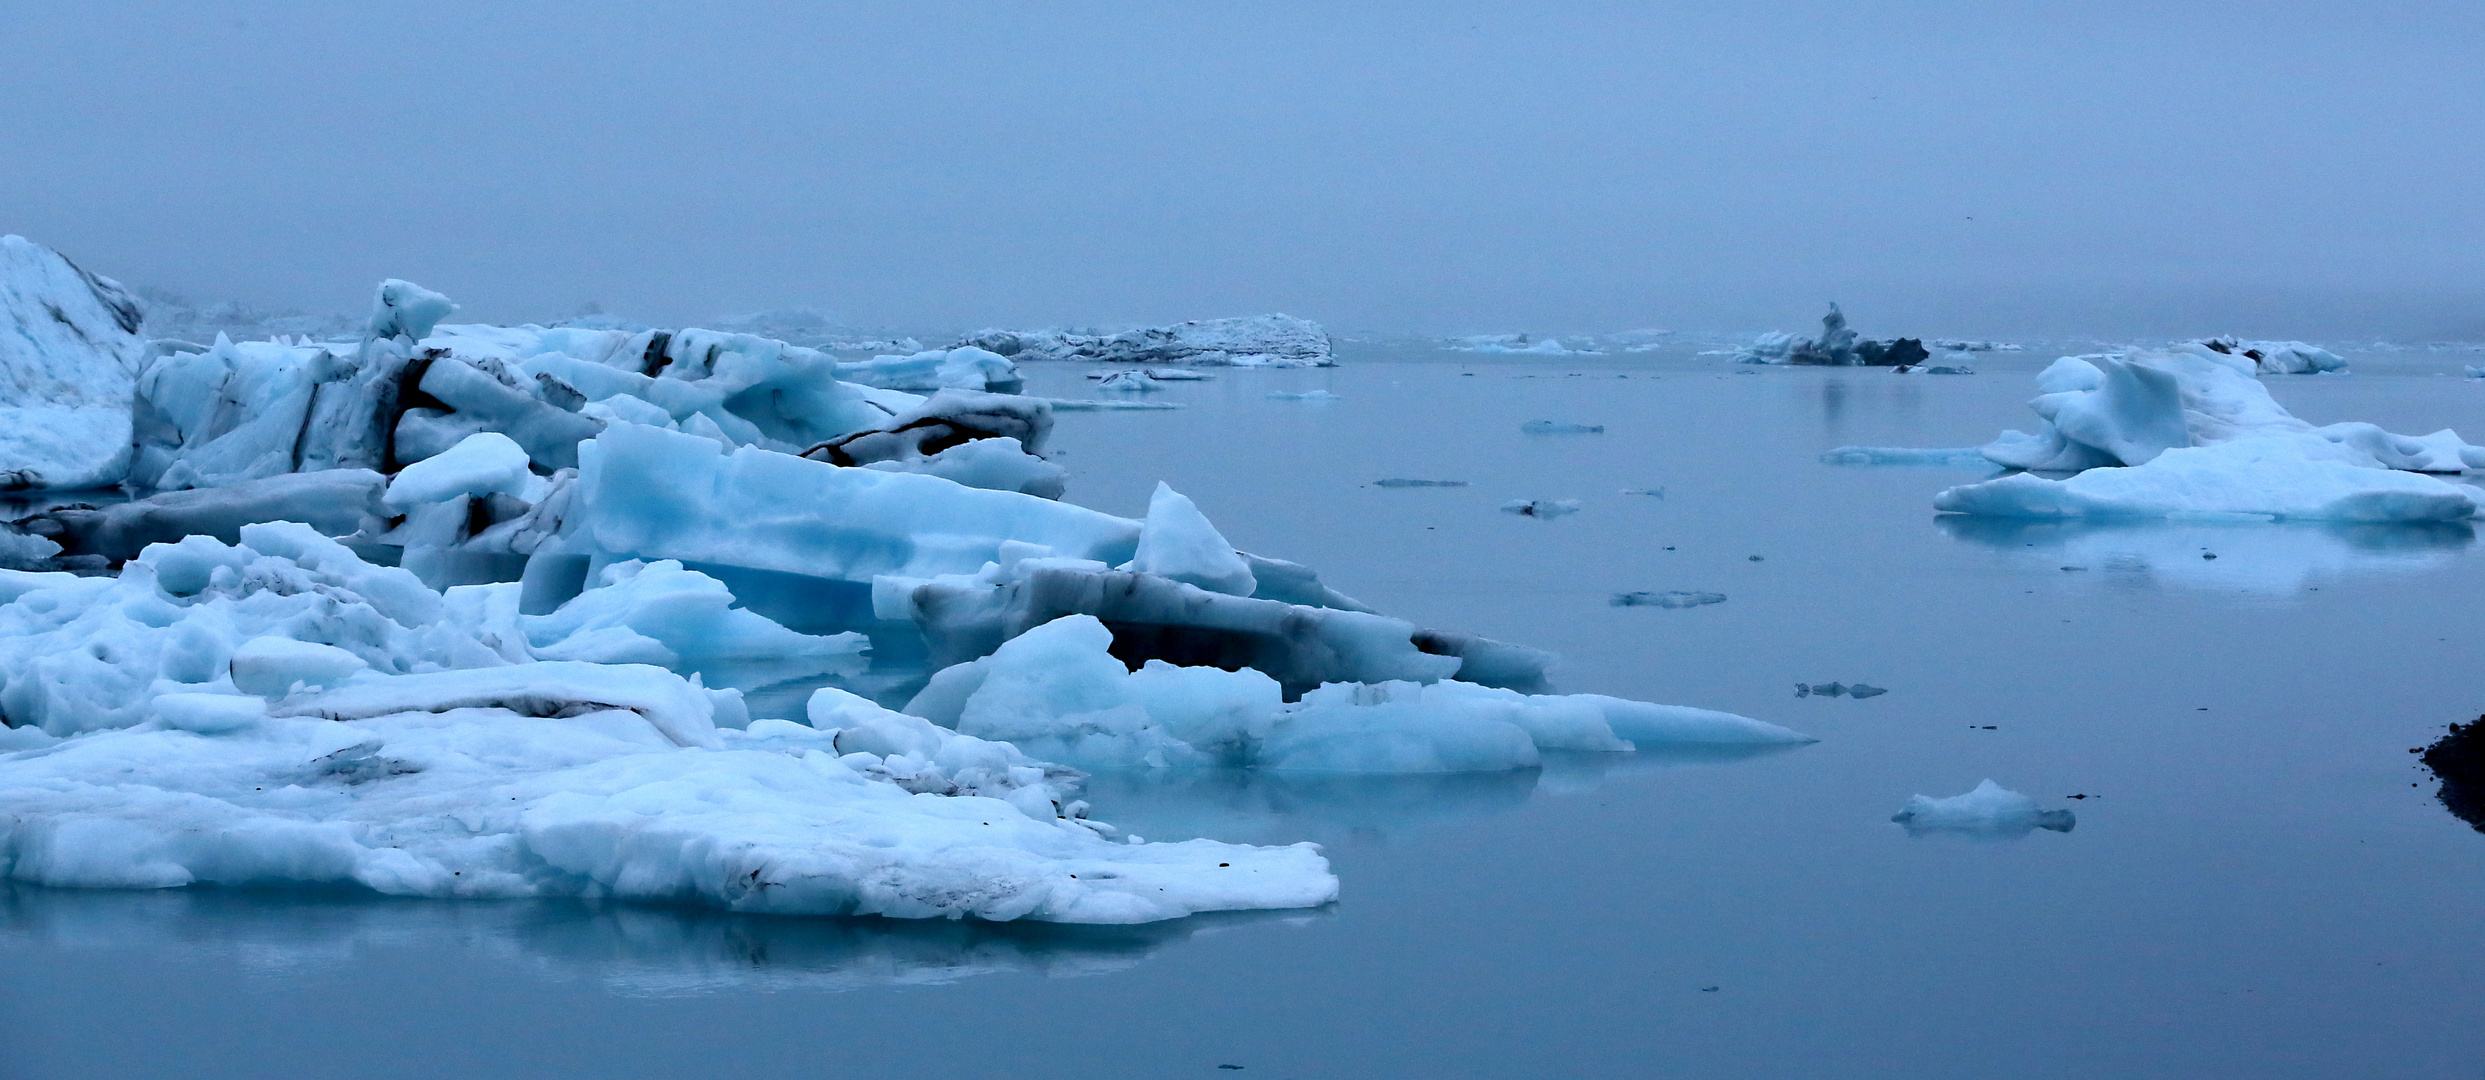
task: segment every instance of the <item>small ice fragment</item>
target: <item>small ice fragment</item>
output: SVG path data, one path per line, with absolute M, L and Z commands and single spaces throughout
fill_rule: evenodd
M 2464 365 L 2463 370 L 2466 377 L 2473 378 L 2485 379 L 2485 366 L 2471 365 Z
M 1523 516 L 1546 518 L 1557 517 L 1578 511 L 1582 507 L 1579 500 L 1541 500 L 1512 500 L 1501 507 L 1502 511 Z
M 1585 425 L 1544 420 L 1528 421 L 1521 425 L 1521 432 L 1528 434 L 1596 434 L 1603 433 L 1605 429 L 1602 425 Z
M 1389 478 L 1376 481 L 1375 486 L 1386 488 L 1433 488 L 1464 487 L 1468 485 L 1468 481 L 1458 480 L 1435 480 L 1400 478 Z
M 1137 392 L 1155 391 L 1161 389 L 1144 371 L 1132 370 L 1113 373 L 1103 378 L 1096 389 L 1110 391 Z
M 1666 490 L 1662 485 L 1654 488 L 1644 489 L 1620 489 L 1619 494 L 1627 496 L 1650 496 L 1661 500 L 1665 498 Z
M 1952 833 L 1997 837 L 2021 836 L 2038 828 L 2067 833 L 2075 827 L 2075 817 L 2070 810 L 2040 810 L 2030 797 L 2002 788 L 1987 778 L 1974 791 L 1958 796 L 1937 799 L 1917 794 L 1891 820 L 1904 826 L 1910 834 Z
M 1848 694 L 1851 698 L 1860 699 L 1877 696 L 1887 693 L 1887 689 L 1859 683 L 1848 688 Z
M 1187 408 L 1184 403 L 1137 400 L 1070 399 L 1050 398 L 1045 400 L 1055 411 L 1116 411 L 1171 410 Z
M 1671 609 L 1679 609 L 1721 603 L 1728 598 L 1722 593 L 1692 591 L 1637 591 L 1613 595 L 1610 606 L 1624 607 L 1633 606 L 1650 606 Z
M 1277 400 L 1327 401 L 1338 400 L 1338 396 L 1326 390 L 1316 389 L 1311 391 L 1297 392 L 1276 391 L 1267 394 L 1268 399 Z
M 1816 683 L 1811 685 L 1811 691 L 1812 695 L 1835 697 L 1844 695 L 1848 690 L 1843 684 L 1832 682 L 1824 684 Z

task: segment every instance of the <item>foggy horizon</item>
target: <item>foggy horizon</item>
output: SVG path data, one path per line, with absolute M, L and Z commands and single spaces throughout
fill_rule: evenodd
M 1834 300 L 1869 334 L 2198 336 L 2485 338 L 2485 146 L 2472 136 L 2485 79 L 2467 55 L 2485 13 L 2446 3 L 2383 11 L 2324 5 L 2154 7 L 1928 4 L 1897 11 L 1816 3 L 1767 3 L 1728 14 L 1636 10 L 1268 6 L 1174 13 L 1109 5 L 830 11 L 775 4 L 726 13 L 657 3 L 605 8 L 589 19 L 456 2 L 405 15 L 295 4 L 0 11 L 19 58 L 0 74 L 0 232 L 20 233 L 125 284 L 270 308 L 358 313 L 380 277 L 404 277 L 449 294 L 481 322 L 559 319 L 591 301 L 620 316 L 670 326 L 761 310 L 820 308 L 859 328 L 929 329 L 1144 324 L 1282 310 L 1351 334 L 1808 329 Z

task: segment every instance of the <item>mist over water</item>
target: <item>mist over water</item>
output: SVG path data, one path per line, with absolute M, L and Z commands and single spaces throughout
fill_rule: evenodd
M 1282 310 L 1346 330 L 1449 332 L 1807 328 L 1827 299 L 1843 301 L 1869 334 L 2450 338 L 2485 334 L 2484 147 L 2472 135 L 2485 13 L 2470 4 L 1923 4 L 1890 9 L 1780 0 L 1713 10 L 1597 5 L 1268 5 L 1176 10 L 1112 3 L 898 7 L 628 3 L 535 12 L 447 0 L 406 10 L 270 3 L 15 5 L 0 13 L 0 232 L 23 233 L 119 279 L 210 300 L 357 313 L 378 278 L 408 277 L 458 297 L 479 321 L 557 319 L 594 300 L 614 313 L 669 326 L 769 308 L 822 307 L 857 325 L 914 328 L 1127 323 Z

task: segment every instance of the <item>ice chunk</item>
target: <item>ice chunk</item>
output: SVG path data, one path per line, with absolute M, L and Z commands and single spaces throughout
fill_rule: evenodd
M 1680 609 L 1722 603 L 1728 598 L 1722 593 L 1691 591 L 1669 591 L 1657 592 L 1641 591 L 1615 594 L 1611 600 L 1611 606 L 1623 607 L 1632 606 L 1649 606 L 1672 609 Z
M 1067 471 L 1039 457 L 1053 425 L 1052 408 L 1045 400 L 948 388 L 866 430 L 810 447 L 804 457 L 833 464 L 939 476 L 968 486 L 1058 498 L 1066 488 Z
M 1601 434 L 1606 429 L 1601 425 L 1585 425 L 1547 420 L 1535 420 L 1521 424 L 1521 432 L 1528 434 Z
M 232 651 L 229 666 L 234 686 L 245 694 L 278 699 L 306 686 L 314 689 L 338 685 L 354 675 L 370 669 L 370 662 L 352 652 L 334 646 L 273 636 L 261 636 L 241 643 Z
M 443 295 L 407 281 L 388 278 L 377 289 L 373 311 L 365 332 L 366 337 L 379 339 L 404 338 L 411 342 L 419 342 L 430 335 L 434 327 L 457 309 L 456 305 Z
M 734 607 L 735 598 L 722 582 L 670 560 L 647 563 L 631 560 L 605 566 L 593 586 L 547 615 L 516 615 L 530 655 L 537 659 L 656 664 L 680 672 L 701 672 L 720 683 L 759 685 L 822 673 L 859 671 L 869 641 L 860 632 L 818 636 L 800 634 L 755 613 Z M 466 588 L 514 591 L 521 587 L 514 583 Z M 515 611 L 514 595 L 504 603 Z
M 297 521 L 333 537 L 354 534 L 386 513 L 381 499 L 388 479 L 365 469 L 335 469 L 319 472 L 275 475 L 218 489 L 168 492 L 137 500 L 93 506 L 81 504 L 58 507 L 19 522 L 18 526 L 60 545 L 62 559 L 86 558 L 99 567 L 116 565 L 139 554 L 147 545 L 178 542 L 189 536 L 211 537 L 226 543 L 237 543 L 244 527 L 257 522 Z
M 1891 820 L 1904 826 L 1911 835 L 1949 833 L 1988 837 L 2020 837 L 2038 828 L 2067 833 L 2075 827 L 2075 815 L 2069 810 L 2041 810 L 2030 797 L 2001 787 L 1988 778 L 1967 794 L 1940 799 L 1917 794 Z
M 149 362 L 138 379 L 134 406 L 136 449 L 130 479 L 140 486 L 175 489 L 225 486 L 287 473 L 328 469 L 394 470 L 404 459 L 393 441 L 407 402 L 421 395 L 410 383 L 420 379 L 427 362 L 415 362 L 403 338 L 371 338 L 351 347 L 269 341 L 238 344 L 219 334 L 213 347 L 167 354 Z
M 1542 518 L 1554 518 L 1579 511 L 1583 505 L 1577 499 L 1549 500 L 1544 499 L 1528 500 L 1510 500 L 1500 507 L 1503 512 L 1529 517 Z
M 980 391 L 1015 392 L 1023 380 L 1015 365 L 1003 356 L 975 346 L 963 346 L 951 349 L 919 351 L 909 355 L 882 355 L 865 362 L 839 362 L 834 370 L 838 379 L 888 390 L 935 391 L 946 388 Z
M 2264 436 L 2165 451 L 2145 466 L 2093 468 L 2060 481 L 2023 473 L 1945 490 L 1936 496 L 1934 507 L 1942 512 L 2019 518 L 2160 518 L 2209 515 L 2248 515 L 2266 520 L 2365 522 L 2466 520 L 2477 515 L 2479 504 L 2474 488 L 2372 464 L 2370 456 L 2310 434 Z
M 131 451 L 131 406 L 134 382 L 147 351 L 139 302 L 116 281 L 86 272 L 48 248 L 16 235 L 0 236 L 0 490 L 32 488 L 77 489 L 115 485 L 127 475 Z
M 2449 431 L 2419 439 L 2394 435 L 2369 424 L 2345 423 L 2316 428 L 2281 409 L 2253 376 L 2253 360 L 2194 344 L 2170 353 L 2062 358 L 2038 377 L 2043 394 L 2030 404 L 2047 423 L 2037 435 L 2009 432 L 1983 451 L 1994 462 L 2020 469 L 2079 472 L 2063 481 L 2020 474 L 1947 490 L 1936 497 L 1936 508 L 1959 513 L 2020 517 L 2159 517 L 2240 513 L 2267 519 L 2370 521 L 2458 520 L 2475 515 L 2473 489 L 2406 473 L 2466 467 L 2470 457 L 2485 462 L 2485 448 L 2470 448 Z
M 1809 741 L 1787 729 L 1728 714 L 1635 702 L 1596 695 L 1530 695 L 1454 681 L 1337 682 L 1318 687 L 1287 705 L 1276 681 L 1256 671 L 1179 666 L 1151 660 L 1134 672 L 1113 656 L 1114 632 L 1092 617 L 1073 614 L 1027 631 L 985 658 L 941 671 L 907 709 L 980 738 L 1014 742 L 1031 755 L 1096 766 L 1238 765 L 1274 770 L 1344 773 L 1483 771 L 1534 766 L 1540 750 L 1624 751 L 1643 738 L 1652 744 L 1770 745 Z
M 617 425 L 582 447 L 580 539 L 610 558 L 667 559 L 764 570 L 865 584 L 882 575 L 928 578 L 944 574 L 971 574 L 998 557 L 1003 542 L 1016 541 L 1047 547 L 1066 557 L 1125 562 L 1135 553 L 1141 523 L 1020 493 L 976 489 L 931 476 L 848 468 L 750 448 L 728 452 L 710 439 L 634 425 Z
M 2231 336 L 2203 339 L 2193 344 L 2218 353 L 2243 357 L 2253 362 L 2258 373 L 2266 374 L 2315 374 L 2342 371 L 2348 366 L 2344 359 L 2326 350 L 2298 341 L 2244 341 Z
M 983 348 L 1015 360 L 1084 360 L 1123 365 L 1190 364 L 1276 367 L 1332 366 L 1330 336 L 1316 323 L 1280 314 L 1251 317 L 1202 320 L 1112 334 L 1082 334 L 1059 330 L 1017 331 L 985 330 L 967 337 L 958 344 Z
M 1326 390 L 1317 389 L 1308 391 L 1298 392 L 1275 391 L 1268 394 L 1268 398 L 1276 400 L 1327 401 L 1338 400 L 1339 396 Z
M 2485 832 L 2485 716 L 2476 721 L 2451 723 L 2442 738 L 2421 749 L 2419 760 L 2439 781 L 2436 797 L 2450 813 L 2480 832 Z
M 1128 370 L 1109 374 L 1098 383 L 1097 389 L 1107 391 L 1130 392 L 1150 392 L 1162 389 L 1157 383 L 1142 370 Z
M 1374 486 L 1385 488 L 1440 488 L 1468 486 L 1468 482 L 1461 480 L 1428 480 L 1420 479 L 1388 478 L 1375 481 Z
M 1257 584 L 1250 567 L 1190 500 L 1160 481 L 1151 497 L 1134 558 L 1119 569 L 1168 578 L 1214 592 L 1235 596 L 1251 596 Z
M 1763 333 L 1753 344 L 1734 351 L 1737 362 L 1752 364 L 1784 364 L 1814 366 L 1882 366 L 1913 367 L 1930 358 L 1920 339 L 1898 338 L 1886 342 L 1863 339 L 1849 327 L 1841 309 L 1833 302 L 1823 320 L 1823 332 L 1817 339 L 1799 338 L 1783 332 Z
M 460 496 L 523 495 L 534 475 L 529 470 L 529 453 L 508 436 L 495 432 L 480 432 L 465 438 L 449 450 L 409 466 L 390 481 L 384 501 L 399 512 L 422 504 L 441 502 Z

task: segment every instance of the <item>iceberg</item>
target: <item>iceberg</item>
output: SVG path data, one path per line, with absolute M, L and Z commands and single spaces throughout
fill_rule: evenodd
M 1014 360 L 1082 360 L 1128 366 L 1186 364 L 1255 367 L 1301 367 L 1334 366 L 1330 337 L 1317 323 L 1281 314 L 1252 317 L 1199 320 L 1114 334 L 1080 334 L 1060 330 L 1026 331 L 985 330 L 965 337 L 956 345 L 977 347 Z
M 2485 447 L 2469 446 L 2448 430 L 2421 438 L 2398 436 L 2361 422 L 2314 427 L 2279 406 L 2255 377 L 2251 360 L 2193 344 L 2173 352 L 2060 358 L 2038 376 L 2040 395 L 2029 404 L 2046 423 L 2036 435 L 2010 431 L 1982 450 L 1988 460 L 2015 469 L 2077 473 L 2061 480 L 2020 473 L 1942 491 L 1934 502 L 1941 512 L 2028 518 L 2156 518 L 2203 515 L 2242 515 L 2261 519 L 2365 522 L 2462 520 L 2477 515 L 2477 489 L 2418 474 L 2485 465 Z
M 122 482 L 130 466 L 132 388 L 147 352 L 141 303 L 117 282 L 83 270 L 53 250 L 16 235 L 0 236 L 0 490 L 39 488 L 70 490 L 105 487 Z
M 24 574 L 0 616 L 0 713 L 10 734 L 0 758 L 0 878 L 56 886 L 161 888 L 193 884 L 353 884 L 386 894 L 451 897 L 592 896 L 699 904 L 755 912 L 1142 923 L 1207 910 L 1310 906 L 1334 898 L 1337 883 L 1314 848 L 1116 842 L 1112 827 L 1087 821 L 1071 772 L 830 690 L 814 695 L 807 724 L 749 718 L 739 695 L 628 657 L 697 663 L 696 654 L 763 652 L 774 657 L 854 651 L 859 635 L 809 640 L 737 610 L 717 583 L 669 564 L 616 568 L 598 588 L 544 619 L 516 615 L 512 584 L 431 592 L 406 570 L 373 566 L 302 524 L 246 525 L 238 546 L 199 537 L 150 548 L 113 579 Z
M 1258 670 L 1177 665 L 1154 659 L 1133 670 L 1113 653 L 1116 634 L 1093 616 L 1069 615 L 1028 630 L 984 658 L 942 670 L 906 707 L 907 712 L 982 739 L 1011 742 L 1034 756 L 1097 767 L 1247 767 L 1267 770 L 1367 774 L 1480 771 L 1535 767 L 1543 750 L 1629 751 L 1640 741 L 1673 745 L 1782 745 L 1811 741 L 1788 729 L 1729 714 L 1648 704 L 1595 695 L 1532 695 L 1449 680 L 1327 683 L 1287 704 L 1278 681 Z
M 1067 489 L 1067 471 L 1040 456 L 1053 427 L 1052 405 L 1040 399 L 959 389 L 944 389 L 866 429 L 808 448 L 803 457 L 838 465 L 938 476 L 966 486 L 1058 499 Z
M 1891 820 L 1904 826 L 1911 835 L 1954 834 L 1988 838 L 2020 837 L 2038 829 L 2067 833 L 2075 827 L 2076 821 L 2072 810 L 2040 810 L 2033 799 L 2001 787 L 1988 778 L 1969 793 L 1942 799 L 1916 794 Z

